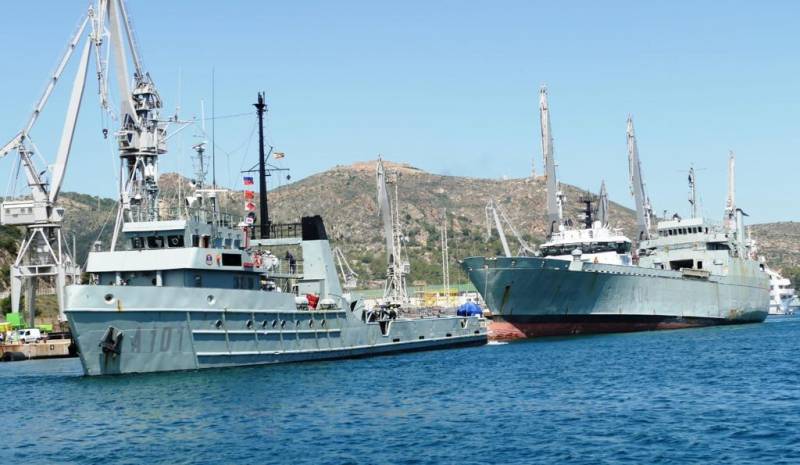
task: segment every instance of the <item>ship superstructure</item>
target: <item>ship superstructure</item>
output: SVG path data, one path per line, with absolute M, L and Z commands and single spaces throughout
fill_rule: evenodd
M 545 166 L 547 217 L 549 232 L 549 239 L 539 247 L 539 255 L 560 260 L 572 260 L 575 254 L 580 254 L 585 260 L 600 263 L 627 265 L 631 263 L 631 241 L 618 229 L 609 229 L 608 195 L 603 182 L 601 186 L 597 211 L 592 208 L 593 199 L 591 195 L 585 196 L 579 200 L 585 205 L 580 226 L 575 226 L 572 221 L 565 221 L 563 207 L 566 197 L 562 192 L 557 178 L 547 89 L 543 86 L 540 90 L 540 119 L 543 157 Z
M 720 224 L 698 216 L 694 171 L 690 171 L 690 198 L 693 214 L 684 220 L 678 215 L 651 226 L 652 212 L 644 188 L 632 121 L 629 117 L 627 134 L 632 190 L 636 203 L 638 235 L 638 245 L 631 254 L 631 243 L 625 236 L 610 236 L 602 221 L 594 222 L 601 227 L 571 230 L 559 223 L 558 210 L 551 209 L 562 196 L 549 188 L 556 184 L 548 178 L 548 220 L 553 231 L 551 239 L 540 247 L 540 257 L 470 257 L 462 261 L 463 268 L 493 313 L 492 337 L 499 339 L 591 333 L 619 332 L 758 322 L 766 318 L 769 302 L 768 277 L 763 263 L 755 259 L 752 242 L 744 232 L 742 211 L 735 204 L 732 156 L 729 165 L 729 192 L 724 221 Z M 549 114 L 542 112 L 543 136 L 549 125 Z M 546 152 L 552 161 L 552 144 L 543 144 Z M 611 250 L 594 249 L 608 245 Z M 545 166 L 549 176 L 555 171 Z

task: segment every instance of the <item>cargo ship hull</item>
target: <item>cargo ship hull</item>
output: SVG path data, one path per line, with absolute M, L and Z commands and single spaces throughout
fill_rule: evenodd
M 691 277 L 679 271 L 652 269 L 634 266 L 594 264 L 533 257 L 472 257 L 462 261 L 462 266 L 492 312 L 493 320 L 490 326 L 490 338 L 499 339 L 675 329 L 716 325 L 739 324 L 762 322 L 766 318 L 769 302 L 768 279 L 749 263 L 743 262 L 727 276 Z

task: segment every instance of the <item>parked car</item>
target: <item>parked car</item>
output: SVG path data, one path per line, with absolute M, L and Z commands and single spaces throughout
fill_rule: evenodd
M 17 335 L 18 340 L 24 343 L 30 343 L 37 342 L 43 339 L 42 335 L 40 330 L 36 328 L 31 328 L 27 329 L 22 329 L 18 330 Z

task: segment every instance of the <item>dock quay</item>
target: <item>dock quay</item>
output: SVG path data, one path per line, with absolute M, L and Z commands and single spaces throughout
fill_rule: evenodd
M 63 358 L 72 357 L 76 356 L 71 339 L 54 339 L 37 342 L 29 343 L 16 342 L 14 343 L 0 344 L 0 361 L 16 361 L 34 359 Z

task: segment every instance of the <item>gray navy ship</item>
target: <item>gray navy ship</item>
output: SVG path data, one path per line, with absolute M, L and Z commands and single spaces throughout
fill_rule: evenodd
M 128 90 L 125 66 L 117 65 L 122 106 L 116 138 L 121 160 L 121 184 L 120 201 L 110 250 L 90 252 L 86 267 L 90 282 L 65 287 L 65 311 L 85 374 L 95 375 L 150 372 L 335 359 L 485 344 L 488 336 L 483 318 L 450 316 L 402 319 L 393 308 L 366 309 L 362 301 L 343 292 L 322 218 L 305 217 L 297 224 L 272 224 L 267 213 L 266 181 L 263 127 L 260 123 L 259 179 L 261 202 L 261 224 L 255 225 L 255 216 L 249 214 L 240 221 L 220 212 L 217 185 L 205 186 L 204 143 L 197 144 L 197 172 L 193 193 L 170 207 L 159 198 L 158 157 L 166 152 L 167 121 L 159 118 L 161 99 L 149 74 L 142 69 L 136 50 L 131 51 L 135 68 L 133 90 Z M 100 0 L 98 21 L 107 19 L 113 32 L 108 36 L 116 58 L 124 57 L 125 44 L 136 47 L 123 0 Z M 256 107 L 261 122 L 265 106 L 261 94 Z M 245 206 L 255 210 L 254 201 Z
M 732 153 L 729 166 L 729 190 L 726 211 L 721 223 L 698 216 L 694 170 L 689 171 L 691 217 L 683 219 L 676 215 L 651 227 L 653 216 L 644 188 L 632 120 L 628 118 L 628 148 L 632 187 L 636 203 L 638 230 L 637 245 L 632 252 L 632 242 L 619 231 L 608 227 L 607 200 L 601 195 L 599 208 L 593 210 L 588 203 L 582 228 L 574 228 L 562 220 L 564 199 L 556 179 L 547 95 L 544 87 L 540 94 L 542 141 L 546 172 L 548 216 L 551 230 L 549 241 L 541 245 L 536 256 L 469 257 L 462 261 L 463 268 L 494 315 L 489 336 L 498 339 L 683 328 L 701 326 L 763 322 L 769 308 L 769 278 L 763 263 L 756 259 L 754 243 L 745 235 L 742 209 L 736 209 L 734 191 L 734 159 Z

